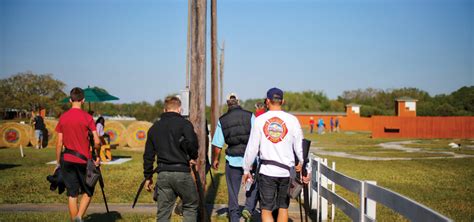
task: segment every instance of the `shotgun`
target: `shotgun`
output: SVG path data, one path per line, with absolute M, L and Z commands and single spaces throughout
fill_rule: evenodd
M 147 180 L 151 179 L 156 172 L 157 172 L 158 168 L 157 166 L 150 175 L 146 178 L 144 178 L 140 185 L 138 190 L 134 199 L 134 201 L 132 205 L 132 208 L 134 208 L 141 192 L 145 184 L 146 180 Z

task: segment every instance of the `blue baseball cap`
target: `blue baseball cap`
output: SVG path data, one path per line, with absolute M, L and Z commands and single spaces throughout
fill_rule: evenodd
M 283 98 L 283 91 L 280 89 L 275 87 L 270 89 L 267 92 L 267 98 L 271 100 L 278 99 L 282 100 Z

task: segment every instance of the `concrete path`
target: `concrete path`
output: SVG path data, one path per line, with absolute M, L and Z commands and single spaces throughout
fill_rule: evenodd
M 436 159 L 459 158 L 470 158 L 474 157 L 474 155 L 458 154 L 453 152 L 441 151 L 430 151 L 420 148 L 412 148 L 406 147 L 403 145 L 411 144 L 415 141 L 397 141 L 395 142 L 390 142 L 378 144 L 382 149 L 393 150 L 397 150 L 406 152 L 411 153 L 416 152 L 423 153 L 444 154 L 450 156 L 444 157 L 418 157 L 414 158 L 408 157 L 372 157 L 352 154 L 344 152 L 331 151 L 327 151 L 320 147 L 311 147 L 310 151 L 315 154 L 348 158 L 360 160 L 373 161 L 373 160 L 380 161 L 402 160 L 425 159 Z
M 66 202 L 62 204 L 55 203 L 49 204 L 35 204 L 31 203 L 13 204 L 0 204 L 0 212 L 14 212 L 18 213 L 27 212 L 61 212 L 68 213 L 67 203 Z M 149 204 L 151 203 L 143 204 L 138 203 L 132 210 L 131 204 L 122 204 L 112 203 L 108 205 L 110 212 L 119 213 L 132 213 L 155 214 L 157 209 L 155 204 Z M 292 201 L 289 211 L 290 219 L 293 221 L 300 221 L 299 206 L 296 201 Z M 218 216 L 226 211 L 227 205 L 219 204 L 214 205 L 207 205 L 209 212 L 212 212 L 211 216 Z M 88 209 L 87 214 L 99 213 L 105 213 L 106 209 L 104 204 L 96 203 L 91 203 Z M 254 216 L 254 221 L 260 221 L 259 214 Z

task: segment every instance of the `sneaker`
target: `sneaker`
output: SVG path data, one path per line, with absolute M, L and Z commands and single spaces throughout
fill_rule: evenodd
M 242 212 L 242 215 L 245 221 L 246 222 L 250 222 L 252 217 L 252 214 L 246 209 L 245 208 Z

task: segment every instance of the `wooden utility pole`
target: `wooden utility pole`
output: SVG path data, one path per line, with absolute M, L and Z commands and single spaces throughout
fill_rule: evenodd
M 219 78 L 220 84 L 220 112 L 223 113 L 224 113 L 224 107 L 223 86 L 224 67 L 224 55 L 225 45 L 225 41 L 223 41 L 222 50 L 221 48 L 220 63 L 220 69 L 219 67 L 220 74 Z
M 190 100 L 190 120 L 193 125 L 199 141 L 199 155 L 197 163 L 197 166 L 202 187 L 205 188 L 206 180 L 205 170 L 207 149 L 206 144 L 206 122 L 205 117 L 206 95 L 206 21 L 207 4 L 206 0 L 193 0 L 194 2 L 192 8 L 192 25 L 191 58 L 191 69 Z M 201 210 L 201 221 L 208 221 L 204 204 Z M 206 201 L 201 200 L 201 203 Z
M 210 119 L 211 127 L 211 138 L 213 137 L 217 123 L 219 115 L 218 89 L 218 75 L 217 52 L 217 0 L 211 0 L 211 111 L 210 115 L 211 121 Z
M 195 0 L 188 0 L 188 17 L 187 36 L 187 42 L 186 61 L 186 89 L 189 89 L 190 85 L 190 55 L 191 51 L 192 31 L 192 24 L 191 26 L 193 19 L 192 21 L 193 13 L 192 9 L 193 7 L 193 1 Z

